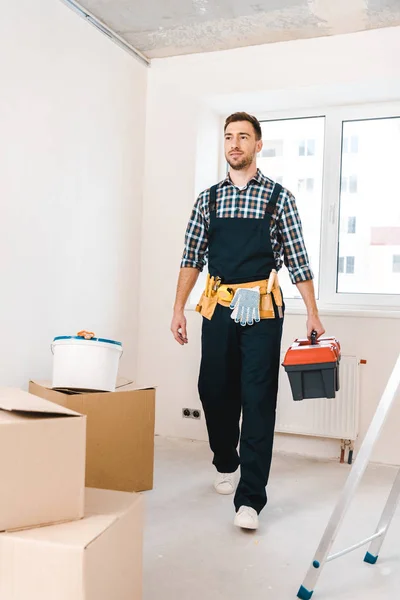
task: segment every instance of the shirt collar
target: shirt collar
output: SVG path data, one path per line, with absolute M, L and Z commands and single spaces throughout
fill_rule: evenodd
M 261 185 L 265 182 L 265 178 L 260 169 L 257 169 L 257 171 L 253 178 L 247 183 L 247 185 L 254 184 Z M 221 185 L 224 186 L 229 184 L 230 185 L 234 185 L 230 177 L 229 171 L 226 177 L 222 182 Z

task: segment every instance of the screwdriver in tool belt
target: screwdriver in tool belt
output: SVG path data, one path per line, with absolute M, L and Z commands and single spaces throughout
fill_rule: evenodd
M 267 292 L 267 294 L 270 294 L 272 290 L 277 272 L 275 269 L 272 269 L 270 275 L 268 279 Z
M 274 286 L 275 281 L 277 276 L 277 271 L 274 269 L 272 269 L 270 275 L 269 280 L 268 278 L 267 294 L 270 294 Z M 277 307 L 279 318 L 283 318 L 283 313 L 282 306 L 277 306 Z

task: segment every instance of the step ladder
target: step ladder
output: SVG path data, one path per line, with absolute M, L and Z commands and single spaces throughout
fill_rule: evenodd
M 297 595 L 302 600 L 310 600 L 313 595 L 316 584 L 326 563 L 343 556 L 371 542 L 370 546 L 364 558 L 364 562 L 374 565 L 377 561 L 380 550 L 394 515 L 400 499 L 400 469 L 397 475 L 376 530 L 374 534 L 348 548 L 334 554 L 330 554 L 331 549 L 346 513 L 368 465 L 372 451 L 386 421 L 397 394 L 400 390 L 400 354 L 396 363 L 381 399 L 375 414 L 343 490 L 321 540 L 311 565 Z

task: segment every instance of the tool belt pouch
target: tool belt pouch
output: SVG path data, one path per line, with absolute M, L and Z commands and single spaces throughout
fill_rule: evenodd
M 262 319 L 275 318 L 275 314 L 274 309 L 272 298 L 272 294 L 265 294 L 267 293 L 260 295 L 260 318 Z
M 212 297 L 206 297 L 204 293 L 203 293 L 196 307 L 196 311 L 200 313 L 205 319 L 211 320 L 215 310 L 217 303 L 217 296 L 213 295 Z
M 264 293 L 261 289 L 260 304 L 260 318 L 262 319 L 275 318 L 274 302 L 277 308 L 279 318 L 283 318 L 283 301 L 281 291 L 279 286 L 273 288 L 271 294 Z

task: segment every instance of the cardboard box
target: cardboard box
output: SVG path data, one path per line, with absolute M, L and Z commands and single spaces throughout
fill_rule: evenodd
M 51 384 L 31 381 L 28 388 L 31 393 L 81 413 L 87 416 L 87 438 L 86 487 L 133 492 L 149 490 L 153 488 L 155 408 L 155 388 L 137 388 L 131 383 L 119 387 L 113 392 L 69 394 L 51 389 Z
M 31 530 L 0 534 L 0 600 L 142 600 L 142 558 L 143 498 L 137 494 L 90 489 L 86 490 L 85 517 L 80 521 Z
M 5 388 L 0 390 L 0 531 L 30 527 L 83 518 L 84 510 L 85 446 L 86 418 L 76 412 L 41 399 L 22 390 Z

